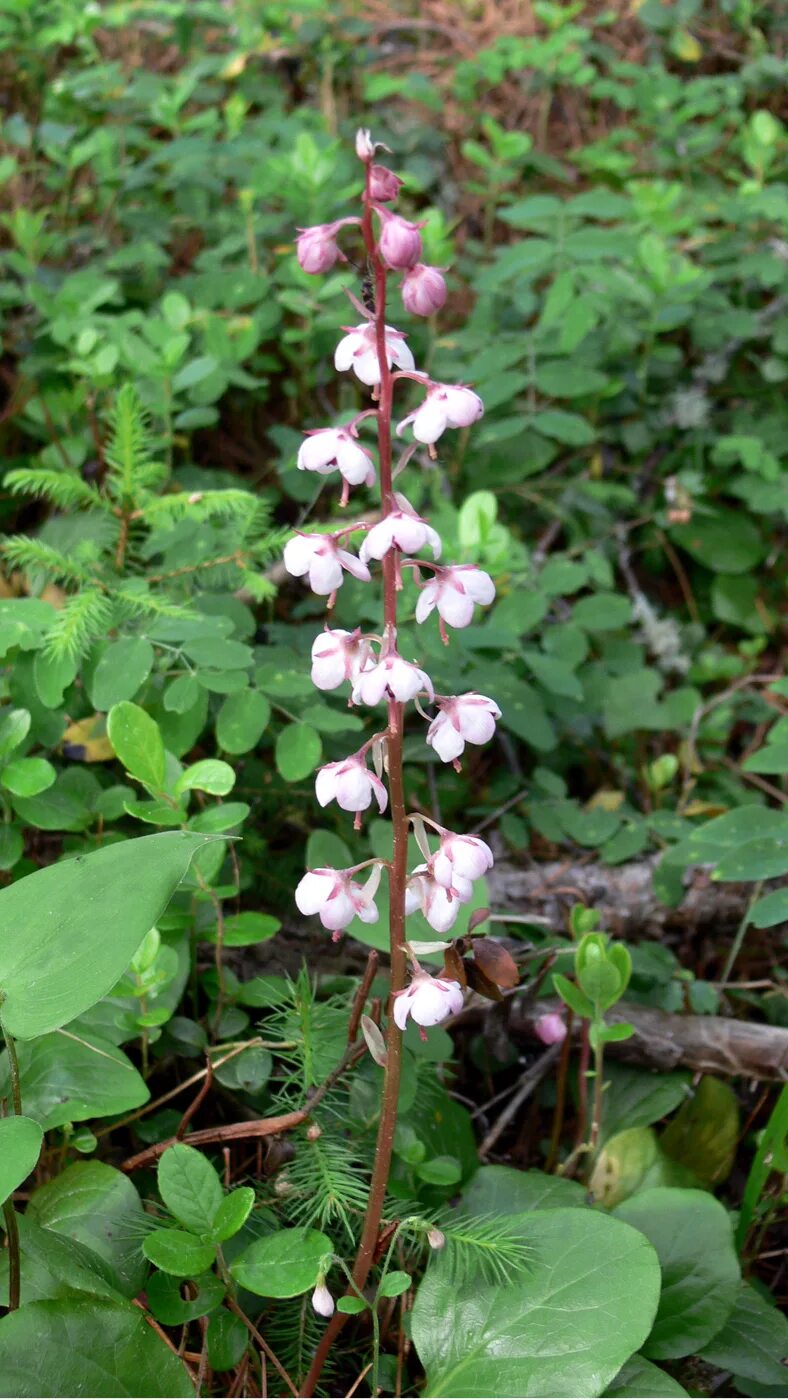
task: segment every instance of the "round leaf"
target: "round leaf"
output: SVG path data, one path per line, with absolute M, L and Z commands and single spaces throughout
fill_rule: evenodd
M 90 690 L 91 700 L 97 711 L 106 711 L 119 702 L 130 701 L 147 679 L 153 666 L 155 655 L 153 647 L 146 639 L 138 637 L 126 637 L 110 643 L 103 652 L 94 670 Z
M 219 711 L 216 723 L 217 743 L 229 754 L 245 754 L 255 747 L 270 719 L 271 709 L 269 700 L 257 690 L 244 689 L 226 698 Z
M 165 780 L 165 753 L 162 735 L 156 722 L 139 706 L 129 701 L 122 701 L 110 709 L 107 721 L 107 734 L 115 754 L 130 774 L 141 782 L 155 790 L 162 790 Z
M 300 781 L 313 772 L 320 760 L 322 753 L 322 744 L 319 733 L 311 726 L 303 723 L 294 723 L 286 726 L 279 735 L 276 744 L 275 757 L 277 769 L 283 778 L 289 782 Z
M 182 1277 L 203 1273 L 210 1268 L 215 1256 L 214 1245 L 203 1243 L 188 1232 L 172 1229 L 160 1229 L 154 1231 L 143 1240 L 142 1247 L 145 1257 L 152 1263 L 165 1272 Z
M 323 1258 L 333 1252 L 333 1246 L 327 1236 L 320 1231 L 304 1228 L 294 1228 L 277 1231 L 253 1242 L 231 1267 L 230 1272 L 241 1286 L 260 1296 L 282 1298 L 294 1297 L 315 1287 Z
M 46 759 L 38 757 L 16 759 L 6 766 L 0 774 L 0 783 L 15 795 L 22 797 L 33 797 L 51 787 L 57 776 L 54 767 Z
M 165 1204 L 180 1223 L 196 1233 L 206 1233 L 211 1230 L 224 1197 L 222 1186 L 217 1172 L 204 1154 L 186 1144 L 178 1143 L 167 1149 L 160 1159 L 157 1176 L 159 1190 Z
M 188 790 L 197 789 L 218 796 L 223 796 L 230 792 L 235 783 L 236 776 L 232 767 L 223 761 L 214 759 L 206 759 L 199 761 L 187 768 L 178 780 L 175 790 L 177 796 Z
M 34 1169 L 39 1156 L 44 1133 L 39 1124 L 25 1115 L 0 1119 L 0 1203 L 6 1201 Z

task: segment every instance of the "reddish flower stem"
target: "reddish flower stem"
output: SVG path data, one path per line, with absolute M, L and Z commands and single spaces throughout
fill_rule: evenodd
M 403 704 L 392 701 L 388 704 L 387 751 L 390 807 L 393 833 L 393 852 L 389 875 L 390 909 L 390 997 L 387 1033 L 387 1051 L 380 1122 L 365 1219 L 352 1275 L 355 1288 L 362 1291 L 372 1267 L 377 1245 L 393 1149 L 401 1068 L 402 1036 L 390 1012 L 394 994 L 403 988 L 406 976 L 405 931 L 405 889 L 407 878 L 408 823 L 403 782 Z M 377 415 L 379 464 L 383 514 L 396 508 L 392 482 L 392 429 L 393 377 L 388 365 L 385 331 L 387 273 L 376 249 L 369 190 L 371 165 L 366 164 L 365 207 L 361 227 L 367 254 L 374 271 L 376 344 L 381 374 Z M 337 1311 L 326 1328 L 301 1391 L 302 1396 L 312 1396 L 333 1343 L 349 1317 Z M 384 624 L 396 635 L 399 552 L 391 548 L 383 558 Z

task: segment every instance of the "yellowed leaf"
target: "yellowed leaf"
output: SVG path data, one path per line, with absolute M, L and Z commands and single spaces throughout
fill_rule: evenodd
M 114 759 L 114 752 L 106 733 L 106 715 L 96 714 L 71 723 L 63 735 L 63 750 L 70 759 L 89 763 L 104 762 Z

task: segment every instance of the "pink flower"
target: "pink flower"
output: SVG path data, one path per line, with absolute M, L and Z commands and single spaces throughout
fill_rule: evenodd
M 310 587 L 317 595 L 329 595 L 341 586 L 343 579 L 343 568 L 362 581 L 370 581 L 369 569 L 353 555 L 339 547 L 334 536 L 308 533 L 298 533 L 285 545 L 283 556 L 285 567 L 292 576 L 301 577 L 308 574 Z
M 437 533 L 423 518 L 419 517 L 402 495 L 396 495 L 398 509 L 391 512 L 368 531 L 359 551 L 359 558 L 366 564 L 370 558 L 381 560 L 388 551 L 394 548 L 408 555 L 417 553 L 429 545 L 434 559 L 440 556 L 441 542 Z
M 323 273 L 331 269 L 339 259 L 345 260 L 336 242 L 336 236 L 339 229 L 347 224 L 358 224 L 358 218 L 345 218 L 329 223 L 310 227 L 299 231 L 299 236 L 296 241 L 297 258 L 302 269 L 309 274 Z
M 335 368 L 340 371 L 352 369 L 361 382 L 373 387 L 379 384 L 381 376 L 374 325 L 366 322 L 359 326 L 350 329 L 337 346 L 334 359 Z M 415 368 L 413 356 L 405 341 L 404 334 L 390 327 L 386 327 L 385 339 L 388 369 L 395 363 L 400 369 L 411 371 Z
M 378 704 L 384 697 L 400 702 L 408 702 L 424 691 L 434 701 L 434 690 L 429 676 L 417 666 L 404 660 L 395 651 L 375 662 L 370 659 L 365 666 L 357 675 L 352 693 L 353 702 L 372 706 Z
M 564 1019 L 558 1012 L 544 1014 L 538 1018 L 534 1026 L 535 1033 L 544 1044 L 549 1045 L 561 1043 L 566 1037 L 567 1029 Z
M 377 164 L 371 166 L 369 191 L 372 202 L 388 202 L 396 198 L 403 183 L 401 179 L 386 167 Z
M 339 761 L 326 764 L 319 769 L 316 778 L 316 797 L 322 808 L 335 799 L 342 810 L 359 813 L 370 807 L 374 796 L 381 814 L 386 809 L 388 798 L 386 787 L 378 777 L 367 769 L 364 755 L 359 752 Z
M 304 438 L 298 453 L 297 465 L 300 470 L 312 471 L 326 475 L 337 468 L 346 482 L 351 485 L 374 485 L 375 471 L 371 456 L 356 440 L 350 430 L 328 428 L 314 431 Z
M 472 691 L 460 696 L 443 698 L 438 701 L 439 713 L 431 722 L 427 735 L 427 742 L 444 762 L 453 761 L 461 755 L 467 742 L 481 744 L 488 742 L 495 732 L 495 723 L 502 713 L 493 700 Z
M 432 1026 L 438 1024 L 461 1010 L 463 1005 L 463 991 L 458 982 L 420 972 L 416 974 L 408 987 L 395 994 L 393 1013 L 396 1025 L 404 1032 L 409 1017 L 420 1026 Z
M 405 274 L 401 287 L 402 300 L 406 310 L 413 315 L 430 316 L 441 309 L 446 299 L 446 283 L 439 269 L 419 263 Z
M 314 685 L 320 690 L 333 690 L 347 680 L 355 680 L 369 653 L 369 644 L 360 637 L 358 629 L 352 633 L 339 629 L 326 629 L 315 638 L 311 650 L 312 661 L 311 678 Z
M 481 838 L 470 835 L 461 835 L 451 832 L 445 832 L 441 838 L 439 851 L 433 858 L 431 864 L 435 880 L 441 885 L 452 889 L 458 878 L 469 881 L 481 878 L 493 864 L 493 855 L 489 846 Z
M 334 1300 L 332 1295 L 326 1286 L 324 1281 L 317 1285 L 312 1295 L 312 1305 L 315 1312 L 320 1316 L 326 1318 L 332 1317 L 335 1309 Z
M 422 587 L 416 606 L 416 620 L 422 624 L 436 607 L 442 621 L 456 628 L 468 626 L 472 620 L 475 603 L 489 605 L 495 597 L 495 586 L 489 574 L 474 565 L 454 565 L 437 569 L 431 581 Z M 361 556 L 368 541 L 368 536 L 359 552 Z
M 331 931 L 342 930 L 357 916 L 365 923 L 375 923 L 380 915 L 373 899 L 379 876 L 379 867 L 376 867 L 377 878 L 373 888 L 366 888 L 351 878 L 350 872 L 328 868 L 317 868 L 306 872 L 295 890 L 295 901 L 300 912 L 306 915 L 318 915 L 323 926 Z M 373 886 L 371 879 L 367 886 Z
M 381 220 L 382 226 L 378 242 L 378 250 L 384 262 L 392 269 L 405 269 L 413 267 L 419 260 L 422 252 L 422 239 L 419 231 L 423 224 L 415 224 L 383 208 L 378 208 L 377 212 Z
M 456 883 L 449 889 L 436 881 L 430 865 L 425 864 L 415 868 L 407 882 L 405 908 L 406 914 L 421 910 L 431 927 L 441 934 L 447 932 L 454 924 L 462 904 L 471 899 L 473 892 L 472 883 L 458 875 Z
M 398 424 L 397 433 L 401 432 L 408 423 L 412 423 L 415 440 L 432 445 L 438 440 L 446 428 L 459 428 L 468 427 L 482 417 L 485 408 L 481 399 L 473 390 L 463 386 L 454 386 L 442 384 L 432 384 L 423 403 L 415 413 L 409 415 Z
M 357 157 L 362 161 L 366 163 L 374 159 L 375 151 L 379 143 L 374 143 L 371 138 L 371 134 L 369 129 L 359 128 L 356 133 L 355 142 L 355 149 Z

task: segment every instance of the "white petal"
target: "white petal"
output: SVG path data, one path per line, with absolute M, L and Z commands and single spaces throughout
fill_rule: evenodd
M 376 348 L 372 347 L 355 356 L 352 367 L 356 375 L 361 382 L 371 387 L 377 386 L 381 377 L 378 357 Z
M 364 343 L 363 338 L 358 331 L 353 331 L 342 338 L 336 348 L 334 360 L 335 368 L 339 371 L 345 371 L 353 368 L 356 353 Z
M 332 898 L 327 901 L 320 912 L 320 920 L 324 927 L 334 931 L 346 928 L 355 915 L 355 906 L 346 888 L 342 887 L 336 891 Z
M 495 731 L 495 720 L 488 710 L 481 708 L 468 708 L 461 709 L 459 718 L 462 734 L 467 741 L 476 744 L 483 744 L 488 742 L 492 737 Z
M 460 908 L 460 900 L 456 898 L 450 898 L 447 890 L 440 884 L 433 882 L 425 903 L 424 913 L 432 928 L 441 933 L 448 931 L 456 921 Z
M 318 912 L 329 898 L 339 877 L 335 870 L 325 870 L 310 870 L 303 876 L 295 890 L 295 901 L 300 912 L 306 915 L 312 915 Z
M 412 998 L 412 990 L 410 988 L 395 995 L 393 1006 L 393 1015 L 395 1023 L 401 1031 L 405 1031 L 408 1018 L 411 1012 Z
M 360 920 L 365 923 L 374 923 L 378 921 L 379 917 L 379 911 L 373 900 L 368 902 L 361 902 L 356 905 L 356 912 Z
M 325 553 L 315 553 L 309 571 L 309 580 L 312 591 L 321 596 L 330 594 L 340 587 L 343 581 L 342 568 L 335 549 Z
M 336 456 L 336 433 L 331 429 L 318 432 L 305 438 L 299 449 L 297 463 L 298 469 L 322 472 L 332 468 L 327 465 L 332 462 Z
M 450 1006 L 449 999 L 444 991 L 433 980 L 418 983 L 414 997 L 411 1012 L 412 1019 L 418 1024 L 425 1026 L 433 1026 L 445 1020 L 450 1013 Z
M 438 440 L 448 424 L 443 405 L 436 395 L 429 395 L 413 417 L 413 434 L 417 441 L 427 444 L 432 444 Z
M 426 530 L 426 537 L 432 551 L 433 559 L 437 559 L 441 556 L 442 544 L 439 534 L 431 526 L 427 525 Z
M 414 370 L 415 366 L 414 358 L 412 353 L 404 338 L 398 338 L 396 339 L 387 341 L 388 352 L 394 362 L 400 369 L 410 371 Z
M 367 532 L 359 552 L 359 556 L 364 562 L 369 558 L 380 560 L 392 546 L 392 528 L 391 517 L 387 516 L 375 525 Z
M 365 810 L 369 807 L 372 799 L 371 774 L 359 764 L 355 762 L 344 767 L 344 771 L 339 774 L 337 784 L 336 800 L 343 810 L 355 812 Z
M 452 884 L 453 868 L 453 863 L 443 847 L 435 856 L 432 863 L 433 873 L 436 882 L 446 888 L 450 888 Z
M 470 568 L 463 572 L 462 579 L 464 588 L 474 602 L 484 605 L 489 605 L 494 600 L 496 592 L 495 586 L 489 574 L 479 568 Z
M 431 581 L 423 587 L 420 591 L 415 610 L 415 615 L 417 623 L 424 623 L 431 612 L 435 608 L 438 596 L 438 586 L 435 581 Z
M 283 561 L 288 572 L 295 577 L 302 577 L 309 569 L 315 548 L 314 537 L 297 535 L 288 541 L 284 548 L 283 555 Z
M 361 560 L 346 550 L 337 549 L 337 558 L 341 566 L 360 581 L 369 582 L 371 578 L 370 574 L 365 562 Z
M 472 620 L 474 607 L 473 600 L 465 593 L 460 591 L 447 582 L 443 582 L 439 587 L 439 591 L 437 605 L 440 616 L 452 627 L 461 628 L 468 626 Z
M 465 740 L 462 733 L 458 732 L 447 716 L 440 714 L 432 723 L 428 731 L 426 742 L 432 746 L 442 761 L 449 762 L 460 756 L 464 750 Z
M 337 763 L 331 763 L 318 770 L 315 782 L 316 797 L 320 805 L 324 807 L 336 797 L 337 770 L 341 765 Z

